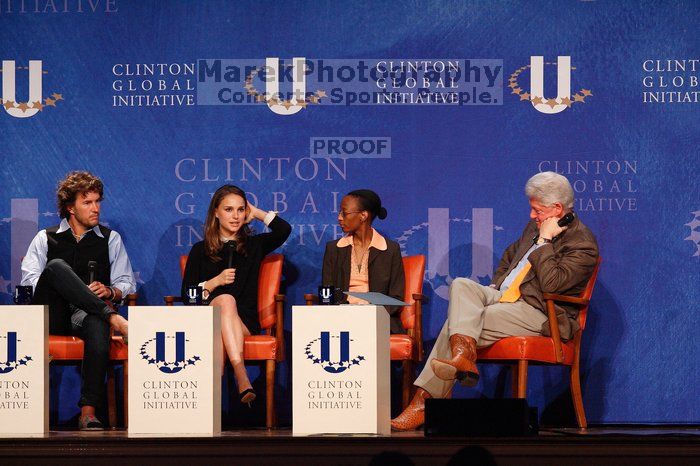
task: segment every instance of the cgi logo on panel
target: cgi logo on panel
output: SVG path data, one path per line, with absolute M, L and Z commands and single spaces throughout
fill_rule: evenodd
M 166 336 L 165 332 L 156 332 L 156 337 L 148 340 L 141 346 L 140 351 L 141 357 L 150 364 L 155 364 L 160 371 L 167 374 L 172 374 L 177 373 L 201 360 L 201 356 L 185 356 L 185 349 L 186 343 L 185 332 L 176 332 L 174 336 Z M 172 361 L 166 361 L 166 340 L 170 341 L 175 340 L 175 359 Z M 155 346 L 155 356 L 153 356 L 153 346 Z
M 29 361 L 32 361 L 32 357 L 27 355 L 19 359 L 17 358 L 18 344 L 21 340 L 17 336 L 17 332 L 7 332 L 6 335 L 0 335 L 0 375 L 8 373 L 22 366 L 26 366 Z M 6 354 L 5 359 L 1 357 L 2 348 L 6 348 Z M 3 344 L 3 340 L 6 340 L 6 344 Z
M 17 66 L 14 60 L 3 60 L 1 72 L 2 74 L 2 95 L 0 99 L 0 104 L 10 116 L 18 118 L 28 118 L 34 116 L 48 107 L 55 107 L 58 101 L 64 100 L 62 94 L 53 91 L 48 98 L 43 99 L 43 76 L 49 72 L 43 70 L 41 60 L 29 60 L 29 67 Z M 16 76 L 18 72 L 20 76 L 24 75 L 28 70 L 28 100 L 24 101 L 18 101 L 17 82 Z
M 512 88 L 511 93 L 517 95 L 521 101 L 530 102 L 537 111 L 547 114 L 554 114 L 559 113 L 579 103 L 585 103 L 586 99 L 593 95 L 590 89 L 581 88 L 576 94 L 571 95 L 571 71 L 577 69 L 571 66 L 571 56 L 558 56 L 557 62 L 544 62 L 544 56 L 531 56 L 530 65 L 523 66 L 510 75 L 508 87 Z M 544 87 L 544 66 L 557 66 L 557 94 L 555 98 L 545 96 Z M 529 69 L 530 78 L 530 92 L 524 90 L 519 80 L 521 74 Z
M 322 331 L 319 338 L 314 339 L 307 344 L 305 348 L 305 352 L 307 359 L 311 360 L 313 364 L 320 364 L 326 372 L 334 374 L 342 373 L 354 365 L 358 365 L 365 360 L 365 356 L 359 355 L 350 356 L 350 343 L 354 341 L 350 337 L 350 332 L 343 331 L 338 335 L 331 335 L 331 333 L 326 331 Z M 336 357 L 330 354 L 334 348 L 331 344 L 331 340 L 339 343 L 339 353 Z

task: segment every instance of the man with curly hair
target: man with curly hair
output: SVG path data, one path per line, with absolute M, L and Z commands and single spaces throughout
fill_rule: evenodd
M 70 172 L 58 185 L 57 194 L 61 223 L 39 232 L 32 241 L 22 263 L 22 285 L 31 285 L 34 289 L 33 304 L 47 304 L 49 308 L 49 333 L 56 335 L 75 335 L 84 340 L 84 355 L 81 373 L 81 389 L 79 426 L 81 430 L 102 430 L 103 426 L 95 415 L 95 408 L 103 405 L 104 382 L 109 360 L 110 340 L 110 327 L 118 330 L 127 340 L 128 324 L 110 303 L 117 304 L 128 294 L 135 292 L 135 281 L 130 262 L 119 234 L 99 224 L 103 187 L 102 180 L 87 172 Z

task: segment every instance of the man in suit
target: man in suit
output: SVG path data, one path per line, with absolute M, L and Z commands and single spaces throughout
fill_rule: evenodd
M 489 286 L 484 286 L 465 278 L 456 278 L 450 286 L 450 296 L 447 319 L 438 337 L 425 366 L 415 383 L 418 389 L 410 404 L 392 423 L 393 430 L 414 430 L 423 424 L 425 399 L 446 397 L 456 380 L 467 386 L 475 386 L 480 376 L 476 365 L 477 347 L 488 346 L 507 336 L 549 335 L 549 330 L 543 293 L 554 293 L 575 296 L 581 293 L 593 271 L 598 257 L 597 241 L 591 231 L 576 217 L 566 226 L 560 226 L 559 221 L 573 210 L 574 192 L 569 182 L 564 176 L 551 172 L 542 172 L 530 178 L 524 188 L 530 204 L 530 221 L 517 241 L 507 248 Z M 575 307 L 557 306 L 558 327 L 563 340 L 571 339 L 578 328 L 576 321 L 577 311 Z
M 76 335 L 84 340 L 84 355 L 81 374 L 81 389 L 79 426 L 81 430 L 102 430 L 103 426 L 95 415 L 95 408 L 103 404 L 104 381 L 109 360 L 110 340 L 110 327 L 120 331 L 126 341 L 129 323 L 109 304 L 121 302 L 122 298 L 135 291 L 135 281 L 131 265 L 120 235 L 99 223 L 100 210 L 103 193 L 103 181 L 87 172 L 72 172 L 59 182 L 57 194 L 61 224 L 40 231 L 32 241 L 22 263 L 22 285 L 31 285 L 34 289 L 33 304 L 47 304 L 49 308 L 49 333 L 56 335 Z

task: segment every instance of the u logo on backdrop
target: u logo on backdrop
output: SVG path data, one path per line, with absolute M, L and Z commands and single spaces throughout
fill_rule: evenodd
M 17 332 L 7 332 L 6 336 L 0 335 L 0 340 L 7 340 L 6 347 L 6 360 L 4 361 L 0 360 L 0 374 L 5 374 L 25 365 L 32 360 L 32 357 L 27 355 L 19 359 L 17 357 L 18 342 L 22 342 L 17 337 Z M 0 341 L 0 347 L 5 345 Z
M 144 342 L 140 349 L 141 357 L 150 364 L 154 364 L 161 372 L 168 374 L 173 374 L 179 372 L 189 366 L 194 364 L 202 359 L 195 355 L 186 357 L 185 353 L 187 340 L 184 332 L 175 332 L 175 336 L 169 336 L 164 332 L 156 332 L 155 337 Z M 175 358 L 171 361 L 166 360 L 166 343 L 175 339 Z M 155 346 L 155 356 L 152 355 L 153 351 L 153 346 Z
M 593 95 L 590 89 L 583 88 L 575 94 L 571 95 L 571 71 L 577 69 L 571 66 L 571 56 L 558 56 L 557 62 L 545 62 L 543 56 L 531 56 L 529 64 L 518 69 L 510 76 L 508 85 L 511 89 L 511 93 L 517 95 L 521 101 L 529 101 L 537 111 L 547 114 L 557 114 L 579 103 L 585 103 L 586 98 Z M 557 66 L 557 93 L 555 98 L 545 96 L 544 85 L 544 73 L 545 65 Z M 530 71 L 530 92 L 524 91 L 519 82 L 519 75 L 529 69 Z
M 62 94 L 54 92 L 50 97 L 43 99 L 43 74 L 46 74 L 43 69 L 41 60 L 29 60 L 29 67 L 16 67 L 15 60 L 2 60 L 2 94 L 0 103 L 8 114 L 16 118 L 28 118 L 34 116 L 47 107 L 55 107 L 57 101 L 64 100 Z M 16 70 L 28 70 L 28 101 L 17 102 Z
M 366 358 L 361 355 L 351 356 L 350 349 L 350 343 L 355 340 L 350 339 L 350 332 L 344 331 L 339 332 L 339 335 L 333 335 L 327 331 L 322 331 L 319 337 L 309 342 L 305 348 L 305 352 L 307 359 L 311 360 L 313 364 L 320 364 L 325 371 L 334 374 L 342 373 L 354 365 L 358 365 Z M 336 361 L 331 355 L 333 349 L 332 340 L 338 342 L 339 348 L 338 347 L 339 356 Z

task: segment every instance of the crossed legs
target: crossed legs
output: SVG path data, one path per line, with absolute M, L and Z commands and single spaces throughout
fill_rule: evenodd
M 219 306 L 221 310 L 221 327 L 223 343 L 226 354 L 231 362 L 238 387 L 240 393 L 252 388 L 244 363 L 243 354 L 244 337 L 250 335 L 250 332 L 240 318 L 238 313 L 236 301 L 233 296 L 226 294 L 222 294 L 213 299 L 211 303 L 212 306 Z M 253 400 L 244 400 L 246 402 Z
M 422 425 L 424 417 L 424 398 L 444 398 L 449 394 L 456 380 L 440 378 L 432 369 L 437 366 L 434 360 L 443 360 L 442 365 L 455 364 L 454 360 L 450 361 L 455 355 L 453 350 L 455 339 L 473 339 L 471 345 L 481 347 L 488 346 L 505 337 L 518 335 L 522 336 L 539 335 L 543 324 L 547 319 L 544 313 L 521 300 L 514 303 L 500 303 L 501 291 L 485 286 L 464 278 L 457 278 L 451 283 L 448 317 L 415 384 L 419 389 L 414 398 L 404 412 L 391 422 L 394 430 L 412 430 Z M 477 357 L 473 350 L 474 361 Z

